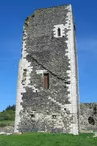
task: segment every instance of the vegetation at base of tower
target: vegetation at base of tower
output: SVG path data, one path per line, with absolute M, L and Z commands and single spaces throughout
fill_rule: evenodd
M 0 113 L 0 127 L 4 127 L 7 126 L 12 125 L 12 124 L 15 119 L 15 105 L 10 106 L 10 104 L 6 109 L 1 112 Z
M 95 137 L 94 139 L 93 134 L 80 134 L 77 136 L 66 134 L 58 134 L 42 133 L 24 133 L 26 134 L 18 135 L 14 134 L 9 136 L 5 135 L 0 135 L 0 146 L 97 146 L 97 137 Z
M 2 120 L 4 121 L 0 121 L 0 127 L 11 126 L 12 125 L 13 126 L 14 125 L 14 121 L 6 120 Z

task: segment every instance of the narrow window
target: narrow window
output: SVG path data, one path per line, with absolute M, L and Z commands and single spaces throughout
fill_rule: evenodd
M 61 36 L 61 30 L 62 29 L 58 28 L 58 36 Z
M 25 85 L 26 83 L 26 81 L 27 69 L 23 69 L 23 74 L 22 85 Z
M 46 73 L 44 75 L 44 87 L 45 89 L 49 89 L 49 75 L 50 74 Z

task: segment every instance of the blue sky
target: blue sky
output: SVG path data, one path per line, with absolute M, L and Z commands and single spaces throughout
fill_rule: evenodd
M 34 0 L 1 0 L 0 3 L 0 112 L 4 109 L 9 105 L 15 104 L 16 100 L 16 89 L 17 85 L 18 67 L 18 63 L 21 55 L 22 41 L 22 31 L 25 18 L 33 13 L 35 9 L 65 4 L 72 4 L 73 8 L 74 17 L 75 17 L 76 28 L 77 48 L 78 55 L 79 77 L 79 89 L 80 101 L 83 102 L 97 102 L 97 0 Z

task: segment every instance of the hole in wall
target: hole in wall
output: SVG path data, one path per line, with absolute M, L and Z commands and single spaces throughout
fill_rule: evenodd
M 56 115 L 52 115 L 52 119 L 56 119 L 57 116 Z
M 35 118 L 35 114 L 31 114 L 31 116 L 30 114 L 31 118 Z
M 22 69 L 26 72 L 28 70 L 26 69 Z
M 88 120 L 89 124 L 94 125 L 95 125 L 95 119 L 94 121 L 93 117 L 89 117 Z

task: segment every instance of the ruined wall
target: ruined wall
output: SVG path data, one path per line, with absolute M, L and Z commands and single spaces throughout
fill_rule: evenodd
M 71 5 L 65 5 L 63 6 L 50 8 L 37 10 L 32 16 L 28 17 L 26 21 L 25 20 L 23 39 L 23 44 L 22 57 L 20 61 L 19 70 L 18 86 L 17 93 L 16 113 L 15 128 L 15 132 L 20 131 L 26 132 L 27 131 L 35 131 L 56 132 L 71 133 L 78 134 L 78 102 L 77 79 L 77 70 L 76 66 L 75 59 L 76 50 L 74 44 L 74 29 L 72 11 Z M 49 73 L 49 89 L 44 89 L 44 73 Z M 56 30 L 60 26 L 62 36 L 57 37 Z
M 80 106 L 80 132 L 90 132 L 97 131 L 97 103 L 81 103 Z

